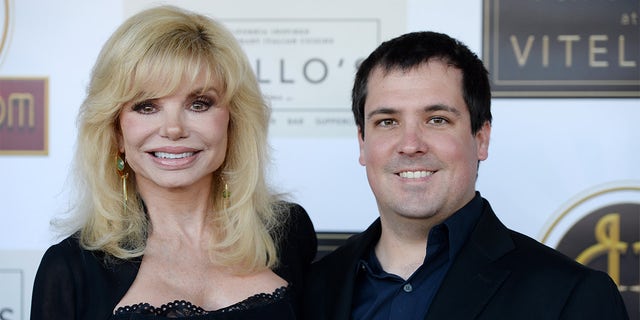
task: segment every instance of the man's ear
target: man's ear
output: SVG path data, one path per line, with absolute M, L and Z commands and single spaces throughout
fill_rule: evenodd
M 366 166 L 364 145 L 363 130 L 361 127 L 358 127 L 357 135 L 358 139 L 360 153 L 359 158 L 359 162 L 362 166 Z
M 479 161 L 487 160 L 488 156 L 488 151 L 490 139 L 491 131 L 491 123 L 487 120 L 480 129 L 476 132 L 475 137 L 476 142 L 477 146 L 477 156 Z

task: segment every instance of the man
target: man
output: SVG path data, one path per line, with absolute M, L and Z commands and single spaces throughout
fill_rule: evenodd
M 304 306 L 305 319 L 628 319 L 619 291 L 607 273 L 589 269 L 528 237 L 508 229 L 499 221 L 488 203 L 475 189 L 479 162 L 487 158 L 491 130 L 490 91 L 487 72 L 482 63 L 465 45 L 443 34 L 427 32 L 405 34 L 382 44 L 362 63 L 357 73 L 352 94 L 352 107 L 358 130 L 361 164 L 365 166 L 369 183 L 376 199 L 380 217 L 366 231 L 349 239 L 346 244 L 313 265 L 307 284 Z

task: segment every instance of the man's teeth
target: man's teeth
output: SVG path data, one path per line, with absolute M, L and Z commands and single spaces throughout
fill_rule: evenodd
M 434 173 L 431 171 L 407 171 L 403 172 L 399 172 L 401 173 L 399 175 L 403 178 L 407 178 L 411 179 L 416 178 L 420 178 L 432 175 Z
M 188 152 L 176 154 L 174 153 L 158 152 L 154 152 L 154 156 L 158 158 L 167 159 L 178 159 L 192 156 L 195 153 L 193 152 Z

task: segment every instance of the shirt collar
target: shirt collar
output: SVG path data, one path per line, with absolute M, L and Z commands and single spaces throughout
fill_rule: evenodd
M 442 223 L 433 227 L 428 238 L 428 242 L 432 244 L 438 243 L 440 245 L 444 244 L 448 242 L 448 255 L 451 262 L 464 245 L 480 216 L 482 211 L 482 198 L 479 192 L 476 191 L 474 198 L 464 206 L 449 217 Z M 368 271 L 373 274 L 379 274 L 383 271 L 375 257 L 374 249 L 377 241 L 373 241 L 369 246 L 364 255 L 357 265 L 358 271 Z
M 447 227 L 444 228 L 447 232 L 449 244 L 449 255 L 450 259 L 453 259 L 461 249 L 471 233 L 482 212 L 482 199 L 480 193 L 476 192 L 474 198 L 463 207 L 457 211 L 441 224 Z

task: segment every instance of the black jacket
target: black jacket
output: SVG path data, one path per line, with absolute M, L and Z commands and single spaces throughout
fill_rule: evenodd
M 483 212 L 474 229 L 448 271 L 429 309 L 426 319 L 581 319 L 628 319 L 623 301 L 615 284 L 606 273 L 585 267 L 554 250 L 526 236 L 508 229 L 499 221 L 487 201 L 483 199 Z M 313 264 L 307 281 L 303 306 L 303 318 L 311 320 L 345 320 L 350 318 L 351 305 L 358 262 L 370 246 L 379 240 L 381 228 L 379 218 L 365 231 L 349 239 L 345 245 Z

